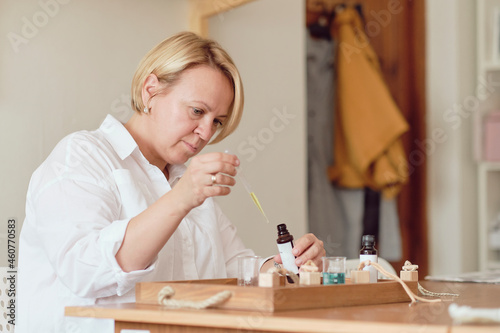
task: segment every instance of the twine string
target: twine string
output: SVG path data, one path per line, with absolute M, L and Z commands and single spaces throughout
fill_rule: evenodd
M 419 282 L 418 285 L 418 289 L 421 294 L 425 296 L 438 297 L 446 296 L 451 297 L 458 297 L 459 295 L 460 294 L 450 293 L 438 293 L 430 291 L 421 286 Z M 402 268 L 403 271 L 417 271 L 418 269 L 418 265 L 414 265 L 408 260 L 406 260 L 403 267 Z
M 166 286 L 162 288 L 158 294 L 158 303 L 172 309 L 184 308 L 199 309 L 203 309 L 219 305 L 225 302 L 232 296 L 232 292 L 228 291 L 222 291 L 204 300 L 195 301 L 172 299 L 175 293 L 174 289 L 170 286 Z
M 381 273 L 387 277 L 395 280 L 401 284 L 405 291 L 407 293 L 411 300 L 410 306 L 418 300 L 422 302 L 434 303 L 435 302 L 441 302 L 441 299 L 432 299 L 432 300 L 424 298 L 414 294 L 412 290 L 406 285 L 406 283 L 397 276 L 385 270 L 380 264 L 376 263 L 367 260 L 359 263 L 358 270 L 362 270 L 366 266 L 372 266 L 378 270 Z
M 448 297 L 459 297 L 459 294 L 451 293 L 439 293 L 430 291 L 421 286 L 419 282 L 418 285 L 418 289 L 421 294 L 425 296 L 438 297 L 443 297 L 441 296 Z

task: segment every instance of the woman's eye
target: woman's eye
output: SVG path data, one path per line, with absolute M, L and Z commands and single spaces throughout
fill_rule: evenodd
M 214 124 L 217 126 L 222 126 L 223 125 L 222 121 L 218 120 L 219 119 L 214 119 Z
M 203 110 L 197 108 L 193 108 L 193 113 L 197 115 L 199 115 L 203 114 Z

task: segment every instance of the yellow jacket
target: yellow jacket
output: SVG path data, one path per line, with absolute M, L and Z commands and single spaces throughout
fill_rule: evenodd
M 347 8 L 336 15 L 332 29 L 337 41 L 337 81 L 334 148 L 334 165 L 328 168 L 329 179 L 340 186 L 350 188 L 362 188 L 366 186 L 383 193 L 387 199 L 397 195 L 408 176 L 408 168 L 405 154 L 401 140 L 401 135 L 408 130 L 408 125 L 392 98 L 382 76 L 376 55 L 363 31 L 361 20 L 357 12 L 351 8 Z

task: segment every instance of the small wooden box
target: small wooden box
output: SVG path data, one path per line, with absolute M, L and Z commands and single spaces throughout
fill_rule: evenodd
M 370 271 L 366 271 L 362 270 L 363 271 L 351 271 L 351 279 L 352 283 L 356 284 L 365 283 L 369 283 L 370 281 Z
M 318 272 L 301 272 L 300 275 L 300 285 L 320 285 L 321 283 L 321 279 L 322 273 Z
M 271 273 L 260 273 L 259 276 L 259 287 L 276 287 L 280 286 L 280 276 L 279 274 Z
M 381 280 L 377 283 L 352 284 L 350 279 L 346 279 L 346 284 L 332 285 L 317 285 L 313 286 L 296 284 L 288 284 L 284 286 L 274 287 L 238 286 L 237 279 L 215 279 L 211 280 L 177 281 L 167 282 L 144 282 L 136 284 L 136 303 L 143 304 L 158 304 L 158 293 L 165 286 L 171 286 L 175 292 L 174 299 L 197 301 L 203 300 L 225 290 L 232 291 L 232 296 L 228 301 L 216 307 L 220 309 L 243 310 L 265 312 L 275 312 L 279 311 L 341 307 L 408 302 L 410 298 L 398 282 L 391 280 Z M 407 282 L 408 287 L 417 295 L 417 282 Z
M 404 281 L 418 281 L 418 271 L 400 271 L 400 278 Z

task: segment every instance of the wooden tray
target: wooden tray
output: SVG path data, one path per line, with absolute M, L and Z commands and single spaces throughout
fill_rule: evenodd
M 172 287 L 175 291 L 174 299 L 178 299 L 196 301 L 203 300 L 221 291 L 228 290 L 234 293 L 230 299 L 216 308 L 220 309 L 243 310 L 269 312 L 275 312 L 279 311 L 354 306 L 409 302 L 410 298 L 398 282 L 391 280 L 381 280 L 377 283 L 359 284 L 351 284 L 348 278 L 345 285 L 321 285 L 317 286 L 291 285 L 271 288 L 261 287 L 249 287 L 237 286 L 237 279 L 215 279 L 212 280 L 174 281 L 168 282 L 144 282 L 136 284 L 136 303 L 145 304 L 158 304 L 157 295 L 162 288 L 168 285 Z M 418 292 L 418 282 L 405 282 L 416 295 Z

